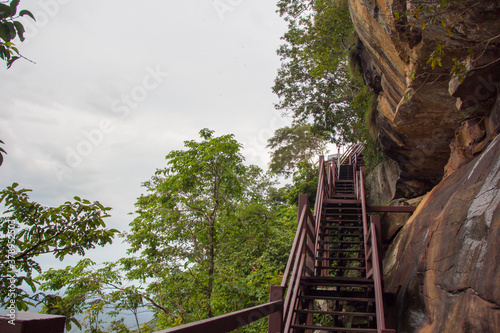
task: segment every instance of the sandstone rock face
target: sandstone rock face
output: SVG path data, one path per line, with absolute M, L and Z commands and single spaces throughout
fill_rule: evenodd
M 381 217 L 381 235 L 383 245 L 390 243 L 392 239 L 407 222 L 412 214 L 410 213 L 383 213 Z M 389 206 L 409 206 L 406 199 L 401 198 L 391 202 Z
M 500 94 L 497 99 L 496 105 L 489 116 L 485 116 L 469 119 L 463 122 L 456 131 L 454 140 L 450 144 L 451 153 L 450 158 L 445 168 L 445 177 L 457 170 L 460 167 L 468 162 L 484 149 L 500 131 L 499 121 L 500 117 L 500 110 L 498 106 L 500 99 Z
M 397 163 L 391 160 L 389 160 L 377 166 L 366 178 L 367 198 L 367 205 L 378 206 L 387 205 L 394 197 L 396 193 L 396 184 L 399 177 L 399 171 Z
M 378 113 L 379 137 L 385 154 L 397 162 L 401 171 L 400 186 L 402 196 L 416 196 L 424 194 L 440 181 L 444 174 L 444 167 L 450 158 L 450 144 L 455 138 L 456 129 L 466 120 L 479 117 L 488 117 L 498 105 L 500 74 L 500 2 L 496 0 L 477 0 L 450 1 L 450 6 L 441 12 L 421 12 L 415 23 L 405 18 L 404 11 L 415 12 L 422 3 L 426 6 L 436 7 L 443 1 L 437 0 L 422 1 L 414 0 L 349 0 L 351 15 L 360 41 L 357 48 L 361 67 L 366 81 L 378 96 Z M 457 156 L 447 172 L 453 171 L 468 160 L 470 156 L 461 161 Z M 449 74 L 454 66 L 462 74 L 455 78 Z M 432 70 L 432 61 L 428 63 L 430 58 L 441 60 Z M 468 148 L 479 152 L 486 145 Z M 439 45 L 444 54 L 436 54 Z M 395 16 L 405 19 L 396 21 Z M 423 30 L 422 22 L 426 23 Z
M 500 248 L 499 244 L 500 236 L 500 136 L 497 136 L 483 153 L 447 177 L 430 192 L 426 195 L 414 214 L 405 225 L 387 251 L 384 260 L 384 288 L 386 292 L 396 294 L 396 301 L 394 307 L 388 314 L 395 319 L 393 323 L 398 333 L 413 332 L 431 332 L 435 333 L 450 332 L 474 332 L 491 333 L 500 332 Z

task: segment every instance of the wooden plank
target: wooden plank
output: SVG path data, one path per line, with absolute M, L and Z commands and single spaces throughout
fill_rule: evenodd
M 322 314 L 340 316 L 356 316 L 373 317 L 377 314 L 373 313 L 361 312 L 351 312 L 331 311 L 310 310 L 295 310 L 299 313 L 307 313 Z
M 199 321 L 176 327 L 156 332 L 157 333 L 197 333 L 201 332 L 210 333 L 222 333 L 229 332 L 243 326 L 245 326 L 257 320 L 282 310 L 283 305 L 283 301 L 275 301 L 266 304 L 220 316 Z
M 325 300 L 340 301 L 361 302 L 369 302 L 367 303 L 375 302 L 375 298 L 347 297 L 339 297 L 325 296 L 321 296 L 317 295 L 319 296 L 299 296 L 300 299 L 304 299 L 315 300 L 320 299 Z
M 352 199 L 324 199 L 324 203 L 331 204 L 360 204 L 361 202 L 360 200 Z M 352 208 L 358 208 L 356 207 L 349 207 Z M 350 208 L 348 207 L 342 207 L 345 208 Z

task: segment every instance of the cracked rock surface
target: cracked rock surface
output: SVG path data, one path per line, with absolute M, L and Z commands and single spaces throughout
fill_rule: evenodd
M 484 152 L 446 178 L 427 194 L 413 215 L 400 232 L 389 248 L 384 259 L 384 291 L 395 295 L 395 303 L 388 313 L 397 332 L 455 332 L 500 332 L 500 136 L 497 136 Z

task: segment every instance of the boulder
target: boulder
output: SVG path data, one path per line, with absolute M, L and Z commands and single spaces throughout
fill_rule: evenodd
M 386 252 L 383 263 L 384 291 L 395 295 L 395 304 L 388 314 L 392 318 L 396 318 L 393 323 L 398 333 L 413 332 L 483 332 L 500 332 L 500 247 L 498 243 L 500 236 L 500 136 L 497 136 L 485 151 L 447 177 L 425 196 L 415 212 L 404 226 Z

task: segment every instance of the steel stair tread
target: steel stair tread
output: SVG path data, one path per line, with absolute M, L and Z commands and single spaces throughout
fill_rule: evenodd
M 304 282 L 304 281 L 300 284 L 309 287 L 327 287 L 348 288 L 360 288 L 371 289 L 375 288 L 373 283 L 369 284 L 351 283 L 341 282 L 325 282 L 321 283 L 313 282 Z
M 347 271 L 350 270 L 366 270 L 366 267 L 357 267 L 339 266 L 313 266 L 318 269 L 333 270 L 339 269 Z
M 298 309 L 300 310 L 295 310 L 295 312 L 309 314 L 309 313 L 316 314 L 320 314 L 336 316 L 351 316 L 362 317 L 360 316 L 369 317 L 375 317 L 377 313 L 369 312 L 350 312 L 332 311 L 312 310 L 308 310 Z
M 325 244 L 333 244 L 337 243 L 344 244 L 364 244 L 364 241 L 343 241 L 333 240 L 327 241 L 323 240 L 319 240 L 318 243 Z
M 371 303 L 375 302 L 375 298 L 355 297 L 350 297 L 344 296 L 346 297 L 336 296 L 323 296 L 319 295 L 315 296 L 306 296 L 302 295 L 298 297 L 302 299 L 317 300 L 319 299 L 324 300 L 340 301 L 353 302 L 364 302 Z
M 340 282 L 344 281 L 350 283 L 354 282 L 367 283 L 373 283 L 373 279 L 369 278 L 353 277 L 345 277 L 315 276 L 305 276 L 301 278 L 305 281 L 316 281 L 321 283 L 322 282 Z
M 320 230 L 321 228 L 330 230 L 343 229 L 363 229 L 363 227 L 361 226 L 328 226 L 320 225 Z
M 337 261 L 365 261 L 365 259 L 364 257 L 358 258 L 348 258 L 330 257 L 316 257 L 315 260 L 318 261 L 328 260 Z
M 348 328 L 328 327 L 318 326 L 298 325 L 293 325 L 290 327 L 297 329 L 302 329 L 319 330 L 335 332 L 371 332 L 376 333 L 378 329 L 357 328 Z

